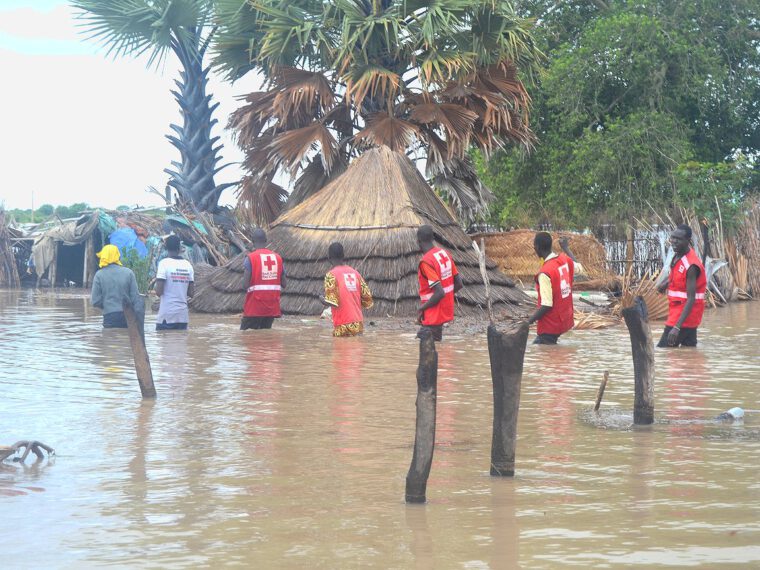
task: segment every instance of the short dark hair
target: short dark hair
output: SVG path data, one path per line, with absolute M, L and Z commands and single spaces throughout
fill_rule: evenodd
M 259 243 L 267 243 L 267 236 L 264 230 L 260 228 L 256 228 L 252 233 L 252 240 L 254 244 Z
M 427 225 L 422 225 L 418 228 L 417 232 L 417 236 L 419 240 L 426 241 L 434 241 L 435 235 L 432 225 Z
M 537 232 L 534 239 L 534 245 L 539 249 L 543 251 L 551 250 L 553 241 L 550 233 L 541 231 L 543 232 Z
M 334 242 L 329 245 L 328 251 L 328 258 L 337 260 L 344 259 L 344 248 L 341 242 Z
M 691 227 L 685 224 L 678 224 L 675 229 L 677 230 L 681 230 L 685 232 L 687 239 L 691 240 L 692 236 L 692 232 Z
M 164 243 L 165 248 L 169 251 L 179 252 L 181 248 L 181 243 L 180 238 L 176 235 L 172 234 L 165 238 Z

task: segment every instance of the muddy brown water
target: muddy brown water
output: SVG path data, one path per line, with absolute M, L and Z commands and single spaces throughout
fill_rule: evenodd
M 751 411 L 760 408 L 760 305 L 746 302 L 707 312 L 699 349 L 657 350 L 656 426 L 631 429 L 632 383 L 630 344 L 624 327 L 568 333 L 557 347 L 528 347 L 520 412 L 516 478 L 503 480 L 488 477 L 492 404 L 485 334 L 453 331 L 439 347 L 438 432 L 426 506 L 404 505 L 404 479 L 413 451 L 416 348 L 413 325 L 380 323 L 358 339 L 333 339 L 326 321 L 290 318 L 277 322 L 273 330 L 239 332 L 234 316 L 193 315 L 189 333 L 146 333 L 159 397 L 155 403 L 141 403 L 125 331 L 102 331 L 99 316 L 80 292 L 0 292 L 0 445 L 34 438 L 56 447 L 57 457 L 35 464 L 0 464 L 0 555 L 6 568 L 88 568 L 97 567 L 190 568 L 233 566 L 268 568 L 521 568 L 654 566 L 760 567 L 760 414 L 749 411 L 742 425 L 721 425 L 704 421 L 737 404 Z M 604 369 L 611 371 L 600 418 L 590 412 Z

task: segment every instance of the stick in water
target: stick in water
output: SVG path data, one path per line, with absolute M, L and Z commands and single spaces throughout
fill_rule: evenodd
M 604 374 L 603 379 L 599 386 L 596 398 L 595 406 L 594 407 L 594 411 L 598 411 L 608 382 L 609 375 L 609 371 L 605 371 Z

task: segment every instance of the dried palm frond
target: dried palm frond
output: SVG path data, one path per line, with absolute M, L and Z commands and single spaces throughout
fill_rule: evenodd
M 335 95 L 329 81 L 323 74 L 290 67 L 278 67 L 272 79 L 273 89 L 276 93 L 272 105 L 273 115 L 283 123 L 292 122 L 299 124 L 321 116 L 332 107 L 335 101 Z
M 275 92 L 252 92 L 245 97 L 246 104 L 234 111 L 230 116 L 227 128 L 233 130 L 233 135 L 241 147 L 245 148 L 255 145 L 256 139 L 262 132 L 270 121 L 272 116 L 272 104 L 275 96 Z
M 274 136 L 267 146 L 268 156 L 268 167 L 273 171 L 281 167 L 293 174 L 311 150 L 316 150 L 316 143 L 319 143 L 319 147 L 326 171 L 330 171 L 337 152 L 337 142 L 330 131 L 320 122 L 316 121 L 309 125 L 298 129 L 286 131 Z
M 664 320 L 667 316 L 669 310 L 667 296 L 658 292 L 655 285 L 655 281 L 646 277 L 638 283 L 634 283 L 632 278 L 631 271 L 624 280 L 622 296 L 619 303 L 613 310 L 613 314 L 618 316 L 622 314 L 622 309 L 630 307 L 634 305 L 636 297 L 641 296 L 646 304 L 650 321 L 657 321 Z
M 418 104 L 412 108 L 410 119 L 415 122 L 427 125 L 439 125 L 446 134 L 449 152 L 462 156 L 469 145 L 474 124 L 478 117 L 475 113 L 460 105 L 449 103 L 441 103 L 430 102 Z
M 242 180 L 237 196 L 238 200 L 237 210 L 251 223 L 261 226 L 266 226 L 274 220 L 281 213 L 288 193 L 280 186 L 265 177 L 246 176 Z
M 596 313 L 575 311 L 574 316 L 575 323 L 574 328 L 576 330 L 592 330 L 608 328 L 617 325 L 620 321 L 619 317 L 615 317 L 603 315 Z
M 355 142 L 364 141 L 377 146 L 385 146 L 396 152 L 403 152 L 420 133 L 419 127 L 411 122 L 395 117 L 384 112 L 377 112 L 369 118 L 367 126 L 354 137 Z
M 373 98 L 378 95 L 381 100 L 393 100 L 398 90 L 401 79 L 397 73 L 377 65 L 369 65 L 353 68 L 347 78 L 345 99 L 347 103 L 361 106 L 368 97 Z

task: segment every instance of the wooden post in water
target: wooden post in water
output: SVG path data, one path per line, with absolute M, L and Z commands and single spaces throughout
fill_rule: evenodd
M 142 321 L 136 313 L 132 305 L 128 300 L 124 300 L 123 305 L 124 314 L 128 327 L 128 332 L 134 359 L 136 372 L 141 392 L 143 398 L 156 398 L 156 393 L 149 358 L 146 347 L 144 337 L 144 325 Z
M 495 476 L 513 476 L 515 468 L 515 454 L 518 416 L 523 366 L 529 330 L 526 320 L 515 324 L 501 332 L 493 325 L 489 325 L 487 335 L 493 387 L 494 414 L 493 421 L 490 475 Z
M 438 357 L 431 331 L 424 331 L 420 340 L 419 362 L 416 375 L 418 389 L 416 403 L 416 427 L 414 448 L 412 461 L 406 479 L 406 485 L 405 498 L 407 503 L 424 503 L 426 499 L 426 486 L 431 467 L 434 448 L 436 420 L 437 376 Z
M 609 375 L 609 371 L 605 371 L 603 375 L 603 379 L 599 386 L 594 407 L 594 411 L 598 411 L 608 382 Z
M 634 408 L 634 424 L 641 425 L 646 425 L 654 423 L 654 347 L 650 328 L 648 322 L 648 315 L 646 305 L 643 298 L 639 296 L 635 300 L 634 306 L 623 309 L 622 313 L 631 338 L 632 354 L 634 366 L 635 393 Z

